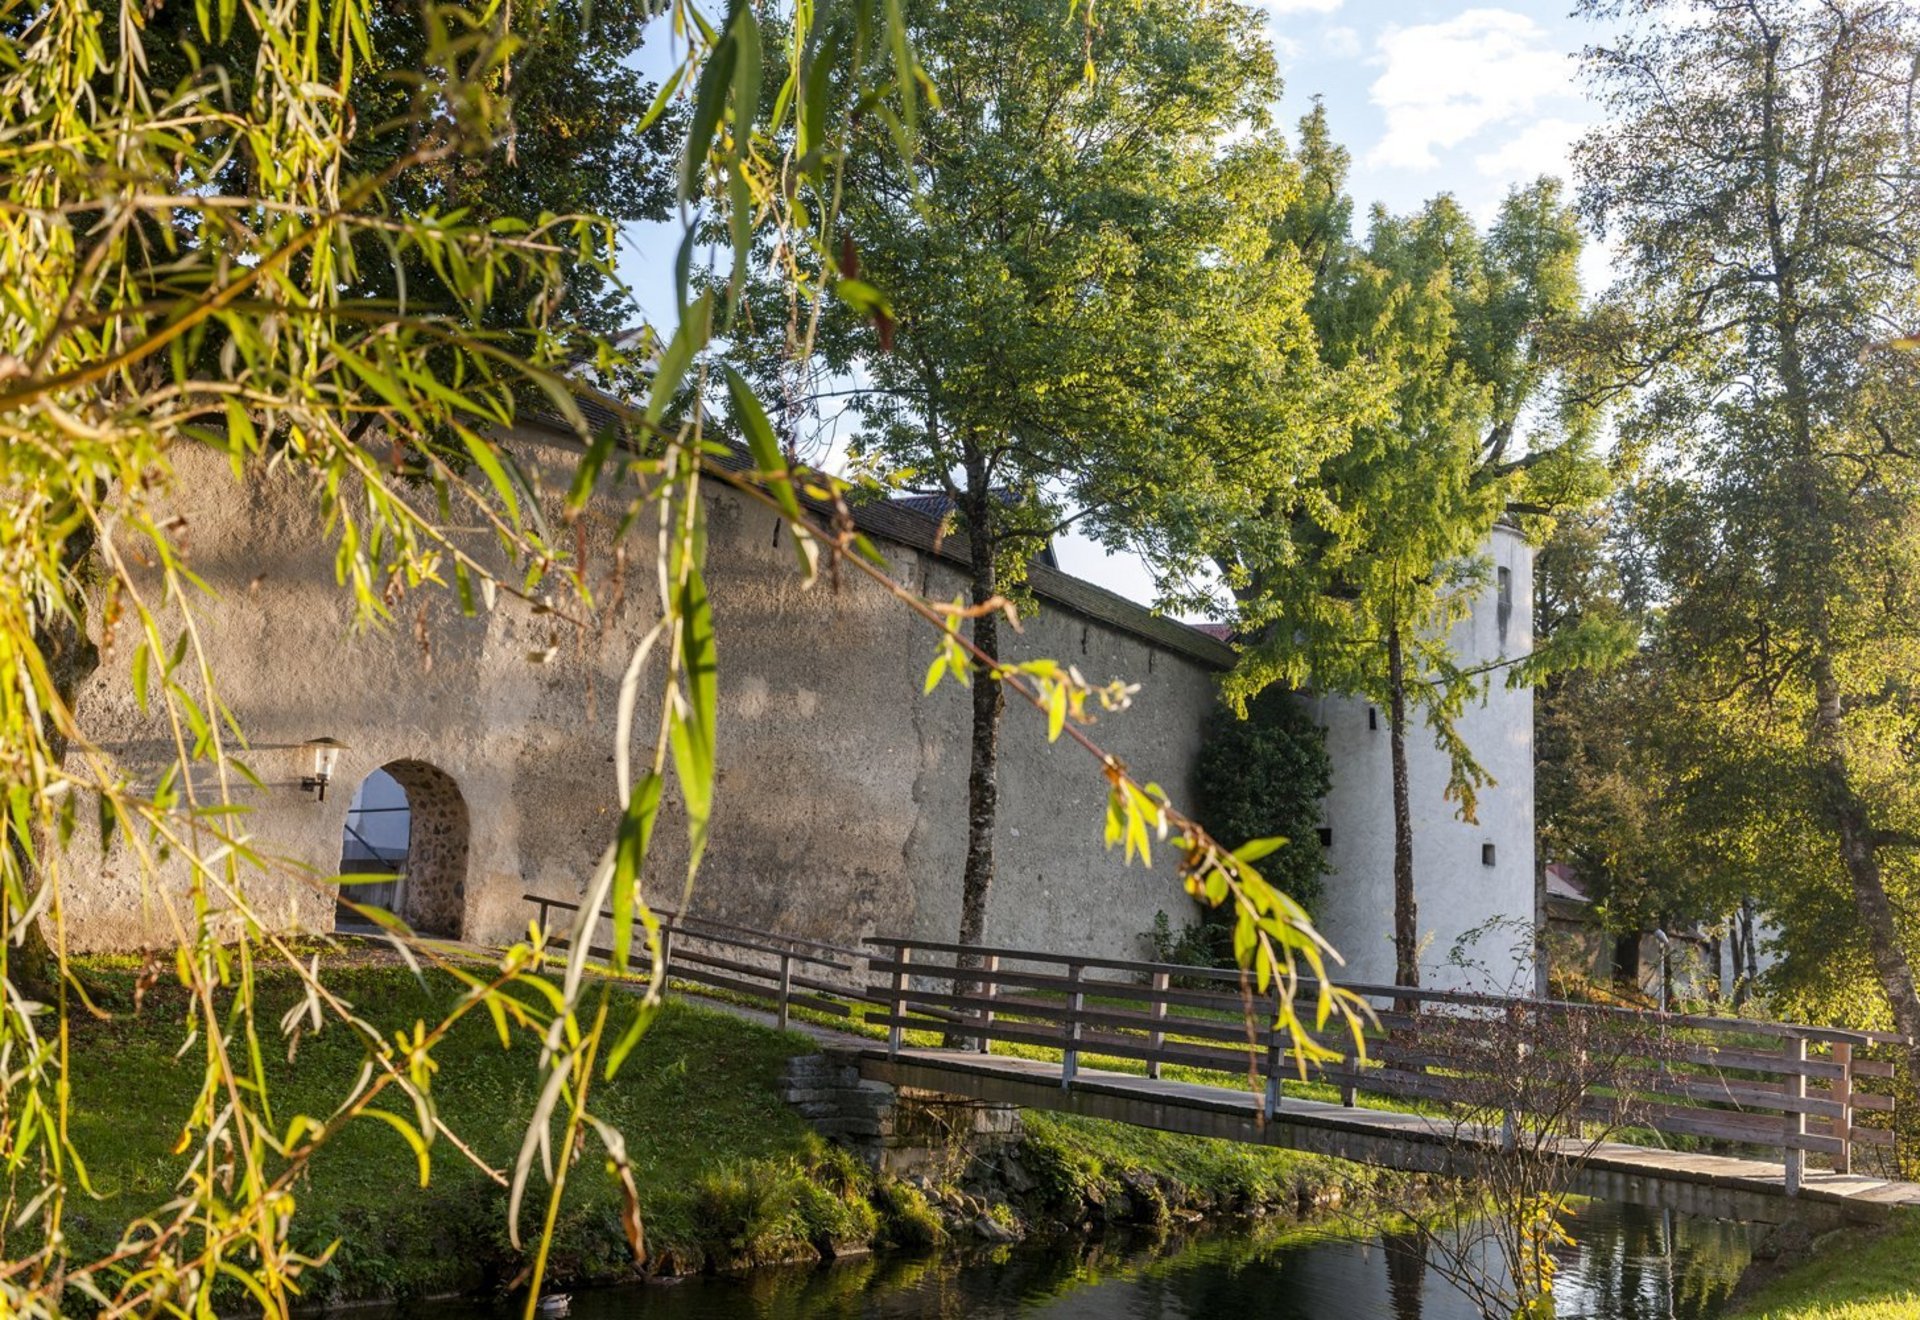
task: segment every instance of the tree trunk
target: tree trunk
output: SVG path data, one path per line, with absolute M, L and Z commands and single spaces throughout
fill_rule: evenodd
M 1837 520 L 1848 515 L 1822 481 L 1821 448 L 1816 438 L 1814 402 L 1798 332 L 1806 307 L 1797 295 L 1802 263 L 1787 222 L 1781 169 L 1789 154 L 1781 124 L 1779 71 L 1780 37 L 1769 32 L 1759 106 L 1762 119 L 1760 199 L 1772 266 L 1773 320 L 1779 339 L 1776 361 L 1794 445 L 1805 525 L 1796 536 L 1807 546 L 1808 624 L 1815 705 L 1805 742 L 1815 778 L 1819 809 L 1836 832 L 1854 903 L 1898 1032 L 1910 1039 L 1909 1068 L 1920 1079 L 1920 996 L 1883 880 L 1869 805 L 1860 795 L 1852 775 L 1841 685 L 1835 662 L 1829 592 L 1845 554 L 1837 539 Z M 1823 85 L 1817 110 L 1823 119 L 1831 111 L 1830 90 Z M 1827 162 L 1817 159 L 1807 163 L 1817 176 Z
M 1394 906 L 1395 984 L 1407 986 L 1419 986 L 1417 915 L 1413 863 L 1413 843 L 1410 814 L 1410 790 L 1406 740 L 1406 686 L 1403 646 L 1397 625 L 1388 631 L 1387 644 L 1389 690 L 1389 710 L 1394 838 Z
M 1534 872 L 1533 953 L 1534 961 L 1533 990 L 1536 998 L 1545 999 L 1549 997 L 1551 986 L 1547 889 L 1546 854 L 1539 842 L 1539 836 L 1537 831 Z
M 997 762 L 999 723 L 1004 704 L 1003 690 L 982 665 L 977 664 L 971 695 L 971 735 L 968 789 L 968 826 L 959 943 L 978 944 L 983 938 L 987 899 L 994 875 L 993 839 L 997 809 Z M 988 613 L 972 621 L 973 643 L 990 657 L 998 658 L 998 618 Z M 983 569 L 976 564 L 972 599 L 977 605 L 994 595 L 994 573 L 990 564 Z
M 1884 884 L 1868 809 L 1852 781 L 1844 729 L 1840 687 L 1830 655 L 1823 648 L 1813 659 L 1816 704 L 1810 739 L 1820 790 L 1820 805 L 1839 836 L 1840 848 L 1857 912 L 1873 958 L 1876 974 L 1890 1005 L 1896 1029 L 1916 1043 L 1911 1065 L 1920 1077 L 1920 999 L 1911 965 L 1899 940 L 1895 914 Z
M 1737 1015 L 1744 1006 L 1751 991 L 1752 982 L 1757 973 L 1757 957 L 1754 949 L 1755 927 L 1754 903 L 1751 897 L 1744 897 L 1731 923 L 1730 943 L 1731 984 L 1729 991 L 1733 1010 Z
M 1758 976 L 1757 956 L 1756 905 L 1750 896 L 1743 899 L 1741 913 L 1744 949 L 1743 980 L 1738 1005 L 1743 1005 L 1751 993 Z
M 968 825 L 958 944 L 977 945 L 983 941 L 988 898 L 994 875 L 994 834 L 997 811 L 997 769 L 999 725 L 1004 706 L 1004 690 L 985 663 L 976 660 L 971 695 L 971 744 L 968 786 Z M 983 463 L 968 462 L 968 513 L 972 604 L 981 606 L 998 595 L 992 499 Z M 991 660 L 999 659 L 998 613 L 984 612 L 971 621 L 971 640 Z M 982 966 L 979 954 L 963 952 L 956 960 L 957 968 L 968 971 Z M 957 996 L 975 993 L 978 983 L 956 977 L 954 992 Z M 973 1042 L 951 1033 L 947 1043 L 962 1049 Z

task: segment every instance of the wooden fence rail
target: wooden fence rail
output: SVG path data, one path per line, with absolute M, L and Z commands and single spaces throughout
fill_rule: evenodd
M 772 1003 L 780 1030 L 788 1027 L 791 1007 L 798 1005 L 844 1018 L 853 1012 L 845 1001 L 865 951 L 804 938 L 760 932 L 738 925 L 655 907 L 653 911 L 661 926 L 663 961 L 668 976 Z M 539 925 L 548 932 L 548 944 L 564 949 L 570 942 L 569 930 L 581 907 L 576 902 L 530 894 L 524 900 L 537 906 Z M 549 911 L 569 913 L 567 926 L 557 931 L 549 928 Z M 809 967 L 843 973 L 843 981 L 830 981 L 808 971 Z M 590 944 L 588 952 L 599 959 L 611 957 L 611 949 Z M 602 909 L 598 918 L 611 921 L 612 913 Z
M 1826 1156 L 1837 1171 L 1851 1171 L 1856 1147 L 1892 1148 L 1892 1062 L 1864 1054 L 1905 1040 L 1892 1034 L 1675 1013 L 1665 1014 L 1473 992 L 1340 983 L 1374 1004 L 1377 1021 L 1365 1030 L 1363 1051 L 1333 1029 L 1319 1042 L 1336 1052 L 1332 1060 L 1307 1059 L 1298 1041 L 1272 1027 L 1271 998 L 1254 995 L 1238 972 L 927 941 L 871 938 L 867 1021 L 887 1027 L 890 1052 L 897 1055 L 907 1030 L 936 1030 L 948 1041 L 983 1051 L 994 1041 L 1059 1050 L 1062 1086 L 1070 1086 L 1085 1055 L 1135 1061 L 1156 1078 L 1166 1064 L 1250 1077 L 1264 1088 L 1263 1113 L 1270 1118 L 1282 1104 L 1287 1080 L 1303 1077 L 1332 1084 L 1350 1107 L 1357 1093 L 1491 1109 L 1505 1104 L 1509 1132 L 1527 1093 L 1511 1076 L 1528 1068 L 1563 1067 L 1579 1089 L 1577 1113 L 1671 1136 L 1728 1141 L 1783 1150 L 1789 1194 L 1797 1192 L 1808 1154 Z M 1587 1089 L 1588 1053 L 1618 1051 Z
M 1237 971 L 916 940 L 875 938 L 856 948 L 657 909 L 670 976 L 772 1004 L 783 1030 L 796 1004 L 842 1018 L 853 1014 L 848 1002 L 868 1004 L 865 1021 L 887 1029 L 889 1053 L 898 1056 L 907 1031 L 937 1031 L 944 1042 L 983 1052 L 994 1042 L 1059 1051 L 1061 1086 L 1071 1087 L 1084 1058 L 1134 1061 L 1153 1079 L 1172 1066 L 1250 1078 L 1263 1092 L 1262 1113 L 1271 1119 L 1283 1105 L 1287 1081 L 1304 1078 L 1334 1086 L 1347 1107 L 1360 1094 L 1442 1104 L 1514 1124 L 1540 1115 L 1513 1112 L 1527 1092 L 1512 1082 L 1530 1067 L 1567 1067 L 1582 1087 L 1573 1117 L 1601 1118 L 1666 1135 L 1780 1149 L 1789 1194 L 1797 1194 L 1808 1154 L 1827 1157 L 1836 1171 L 1851 1172 L 1857 1147 L 1880 1152 L 1894 1147 L 1893 1048 L 1906 1044 L 1899 1035 L 1700 1015 L 1670 1014 L 1479 993 L 1341 982 L 1375 1009 L 1359 1050 L 1332 1026 L 1320 1042 L 1334 1057 L 1313 1059 L 1290 1034 L 1273 1029 L 1272 1006 Z M 577 902 L 528 894 L 544 930 L 553 912 L 568 916 L 548 942 L 565 948 L 581 908 Z M 1580 1067 L 1592 1047 L 1621 1051 L 1588 1092 Z M 1312 997 L 1319 985 L 1303 981 L 1300 993 Z

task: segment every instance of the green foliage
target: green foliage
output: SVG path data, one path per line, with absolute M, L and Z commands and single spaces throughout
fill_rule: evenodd
M 1584 207 L 1628 258 L 1611 320 L 1634 329 L 1619 353 L 1639 387 L 1620 424 L 1624 450 L 1645 458 L 1631 529 L 1653 608 L 1642 701 L 1653 735 L 1645 765 L 1672 861 L 1653 874 L 1644 908 L 1758 904 L 1779 928 L 1778 1002 L 1920 1037 L 1920 997 L 1913 992 L 1920 868 L 1913 675 L 1920 670 L 1920 461 L 1908 440 L 1920 425 L 1920 382 L 1913 357 L 1884 342 L 1920 318 L 1920 199 L 1911 186 L 1912 144 L 1908 83 L 1920 40 L 1912 7 L 1858 1 L 1806 8 L 1783 0 L 1733 7 L 1675 2 L 1654 4 L 1621 43 L 1596 46 L 1590 64 L 1611 121 L 1580 147 Z
M 887 1181 L 875 1188 L 874 1201 L 879 1217 L 880 1241 L 886 1245 L 909 1249 L 925 1249 L 938 1245 L 946 1235 L 939 1215 L 919 1189 L 905 1182 Z
M 706 1175 L 696 1183 L 690 1198 L 693 1216 L 701 1231 L 700 1241 L 708 1258 L 722 1268 L 776 1260 L 793 1245 L 784 1232 L 795 1211 L 796 1185 L 789 1175 L 733 1168 Z
M 1065 1114 L 1028 1111 L 1022 1115 L 1027 1137 L 1020 1151 L 1021 1163 L 1040 1183 L 1035 1195 L 1055 1213 L 1075 1213 L 1089 1201 L 1132 1192 L 1125 1174 L 1146 1174 L 1167 1190 L 1158 1197 L 1162 1208 L 1170 1198 L 1186 1208 L 1203 1207 L 1226 1213 L 1258 1213 L 1295 1208 L 1331 1188 L 1350 1190 L 1365 1186 L 1369 1176 L 1363 1168 L 1318 1155 L 1157 1131 Z
M 1546 511 L 1593 499 L 1603 486 L 1590 452 L 1591 411 L 1570 388 L 1569 339 L 1579 316 L 1578 229 L 1555 181 L 1545 179 L 1510 193 L 1484 235 L 1448 194 L 1407 218 L 1376 211 L 1365 241 L 1353 241 L 1336 224 L 1352 210 L 1344 194 L 1347 155 L 1332 143 L 1318 106 L 1302 123 L 1302 161 L 1311 184 L 1283 223 L 1317 260 L 1310 307 L 1324 364 L 1348 377 L 1357 405 L 1347 413 L 1345 442 L 1298 488 L 1270 491 L 1255 526 L 1221 544 L 1215 554 L 1237 598 L 1242 631 L 1252 639 L 1226 691 L 1236 705 L 1273 684 L 1360 696 L 1391 712 L 1397 693 L 1454 761 L 1449 793 L 1469 820 L 1485 775 L 1453 726 L 1469 701 L 1495 676 L 1512 683 L 1532 681 L 1548 666 L 1546 653 L 1522 665 L 1535 639 L 1514 638 L 1511 661 L 1492 670 L 1465 666 L 1453 653 L 1451 632 L 1492 579 L 1482 551 L 1497 522 L 1517 507 Z M 1389 651 L 1396 644 L 1404 654 L 1404 677 L 1395 682 Z
M 1153 962 L 1199 968 L 1221 968 L 1234 966 L 1231 942 L 1232 928 L 1225 922 L 1207 919 L 1207 912 L 1203 909 L 1201 919 L 1184 922 L 1176 934 L 1166 911 L 1156 911 L 1152 927 L 1145 933 Z M 1203 978 L 1176 978 L 1174 984 L 1212 985 Z
M 546 0 L 533 23 L 522 26 L 497 90 L 510 119 L 494 140 L 456 158 L 416 162 L 398 173 L 384 189 L 385 205 L 408 217 L 459 214 L 467 224 L 516 232 L 552 215 L 595 216 L 621 222 L 665 220 L 673 191 L 665 151 L 681 127 L 671 114 L 644 132 L 636 131 L 659 89 L 631 73 L 656 6 L 641 0 Z M 406 156 L 416 130 L 420 75 L 434 61 L 437 17 L 419 5 L 370 7 L 365 18 L 368 43 L 346 88 L 355 129 L 346 147 L 347 169 L 373 173 Z M 570 332 L 615 333 L 628 329 L 628 299 L 603 264 L 575 253 L 557 254 L 560 282 L 501 280 L 474 313 L 485 327 L 509 333 L 524 329 L 534 300 L 550 300 L 547 315 Z M 259 54 L 259 35 L 248 23 L 233 24 L 214 40 L 204 39 L 192 5 L 164 5 L 144 20 L 154 83 L 168 87 L 189 79 L 196 66 L 218 66 L 231 80 L 235 100 L 249 99 Z M 390 236 L 369 227 L 349 235 L 354 252 L 347 295 L 355 301 L 399 299 L 422 311 L 458 312 L 444 262 L 431 245 L 390 244 Z M 246 157 L 234 152 L 211 181 L 230 193 L 246 190 Z
M 1319 386 L 1303 309 L 1306 269 L 1266 231 L 1298 184 L 1283 147 L 1262 129 L 1279 84 L 1256 16 L 1234 5 L 1151 3 L 1114 8 L 1090 29 L 1068 22 L 1050 0 L 994 6 L 931 2 L 907 8 L 913 49 L 941 97 L 921 120 L 910 159 L 870 149 L 850 162 L 843 222 L 862 285 L 885 291 L 888 316 L 876 323 L 871 306 L 783 280 L 758 290 L 757 337 L 740 343 L 741 370 L 765 377 L 791 358 L 789 299 L 820 318 L 820 349 L 786 419 L 791 434 L 823 391 L 857 365 L 855 459 L 910 489 L 951 499 L 956 527 L 994 552 L 997 583 L 1010 589 L 1066 517 L 1120 538 L 1236 476 L 1225 465 L 1259 463 L 1272 473 L 1295 473 L 1317 443 L 1301 421 Z M 1100 75 L 1082 75 L 1089 55 Z
M 1363 697 L 1384 712 L 1392 751 L 1396 980 L 1412 984 L 1419 976 L 1410 782 L 1405 741 L 1413 721 L 1422 719 L 1451 766 L 1445 794 L 1470 822 L 1487 775 L 1457 727 L 1463 712 L 1497 679 L 1521 687 L 1566 664 L 1603 661 L 1622 649 L 1620 637 L 1503 638 L 1502 655 L 1490 662 L 1456 656 L 1454 633 L 1495 579 L 1485 548 L 1501 521 L 1541 517 L 1597 497 L 1605 478 L 1590 449 L 1594 418 L 1571 348 L 1580 320 L 1579 231 L 1554 179 L 1511 191 L 1484 235 L 1447 193 L 1405 218 L 1376 209 L 1363 242 L 1347 233 L 1347 152 L 1332 143 L 1323 108 L 1316 106 L 1300 125 L 1304 188 L 1276 224 L 1315 272 L 1308 305 L 1324 379 L 1336 382 L 1343 406 L 1327 419 L 1339 435 L 1310 481 L 1255 482 L 1259 494 L 1209 550 L 1232 596 L 1243 653 L 1224 690 L 1235 709 L 1271 686 Z
M 623 1132 L 645 1206 L 648 1248 L 697 1266 L 705 1255 L 705 1231 L 693 1190 L 704 1176 L 728 1169 L 762 1187 L 817 1186 L 836 1206 L 794 1196 L 778 1229 L 803 1255 L 820 1227 L 844 1239 L 859 1234 L 865 1170 L 849 1169 L 843 1152 L 826 1149 L 780 1097 L 786 1062 L 810 1046 L 727 1015 L 675 1002 L 666 1007 L 617 1080 L 600 1092 L 599 1113 Z M 473 1166 L 445 1165 L 423 1189 L 402 1140 L 384 1126 L 357 1125 L 315 1159 L 297 1202 L 296 1243 L 315 1256 L 340 1241 L 326 1267 L 305 1276 L 309 1298 L 339 1300 L 462 1290 L 511 1277 L 528 1259 L 506 1240 L 504 1188 Z M 193 1105 L 194 1062 L 175 1058 L 184 992 L 159 985 L 132 1010 L 140 971 L 88 965 L 80 971 L 91 994 L 114 1018 L 77 1023 L 73 1035 L 74 1137 L 89 1156 L 93 1185 L 105 1199 L 79 1207 L 69 1224 L 79 1250 L 109 1250 L 126 1220 L 173 1185 L 190 1158 L 172 1150 Z M 495 1168 L 511 1156 L 539 1095 L 524 1047 L 504 1049 L 484 1015 L 464 1019 L 438 1047 L 440 1119 Z M 570 1185 L 555 1248 L 577 1271 L 594 1261 L 608 1274 L 629 1270 L 618 1181 L 590 1156 Z M 443 1014 L 460 999 L 460 982 L 433 971 L 424 990 L 405 968 L 387 963 L 333 968 L 328 983 L 388 1034 Z M 270 1091 L 289 1112 L 315 1112 L 340 1093 L 364 1065 L 365 1042 L 333 1025 L 304 1036 L 291 1062 L 281 1055 L 267 1061 Z M 286 973 L 262 973 L 259 1009 L 276 1015 L 300 1004 L 300 988 Z
M 1264 859 L 1264 875 L 1312 912 L 1328 868 L 1317 834 L 1322 801 L 1332 784 L 1332 768 L 1325 749 L 1324 731 L 1314 725 L 1293 694 L 1274 688 L 1252 697 L 1242 714 L 1222 704 L 1209 713 L 1193 773 L 1194 813 L 1212 836 L 1233 848 L 1256 839 L 1283 838 L 1286 845 Z
M 1902 1210 L 1886 1228 L 1875 1232 L 1853 1227 L 1828 1234 L 1817 1242 L 1814 1258 L 1769 1281 L 1728 1311 L 1728 1320 L 1904 1320 L 1920 1311 L 1920 1215 Z

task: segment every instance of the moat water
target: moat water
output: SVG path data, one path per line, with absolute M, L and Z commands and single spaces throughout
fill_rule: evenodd
M 1149 1242 L 1113 1240 L 1009 1248 L 993 1254 L 949 1254 L 917 1259 L 884 1256 L 804 1269 L 779 1269 L 574 1295 L 570 1314 L 577 1320 L 993 1320 L 1406 1320 L 1480 1320 L 1478 1311 L 1411 1239 L 1304 1237 L 1299 1232 L 1257 1232 Z M 1714 1320 L 1749 1261 L 1756 1230 L 1747 1225 L 1681 1217 L 1628 1205 L 1585 1203 L 1569 1226 L 1575 1242 L 1557 1252 L 1556 1305 L 1558 1320 Z M 476 1320 L 495 1311 L 461 1308 L 434 1312 L 445 1320 Z

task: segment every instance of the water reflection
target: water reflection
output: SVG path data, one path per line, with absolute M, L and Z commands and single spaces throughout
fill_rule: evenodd
M 818 1269 L 774 1271 L 575 1296 L 573 1315 L 581 1320 L 898 1320 L 1021 1317 L 1025 1320 L 1373 1320 L 1479 1320 L 1471 1305 L 1441 1277 L 1417 1238 L 1331 1239 L 1272 1231 L 1153 1244 L 1077 1243 L 1046 1250 L 1012 1249 L 992 1257 L 864 1260 Z M 1572 1226 L 1577 1244 L 1562 1251 L 1556 1294 L 1561 1320 L 1709 1320 L 1719 1314 L 1750 1253 L 1751 1231 L 1741 1225 L 1673 1217 L 1633 1207 L 1590 1202 Z M 440 1312 L 444 1320 L 484 1314 L 470 1310 Z
M 1425 1320 L 1422 1314 L 1423 1286 L 1426 1274 L 1426 1243 L 1417 1234 L 1384 1235 L 1381 1244 L 1393 1320 Z

